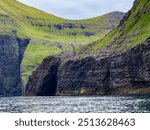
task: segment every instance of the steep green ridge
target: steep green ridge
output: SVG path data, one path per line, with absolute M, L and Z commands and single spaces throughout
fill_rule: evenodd
M 30 7 L 23 4 L 14 0 L 0 0 L 0 35 L 4 34 L 5 35 L 12 35 L 12 33 L 16 33 L 17 37 L 24 38 L 30 38 L 31 40 L 25 52 L 24 57 L 22 64 L 22 72 L 23 80 L 26 81 L 28 77 L 32 72 L 42 61 L 46 57 L 53 54 L 57 54 L 66 51 L 70 50 L 74 50 L 78 47 L 88 44 L 102 38 L 103 37 L 119 24 L 119 20 L 120 21 L 124 14 L 120 12 L 115 12 L 102 16 L 90 19 L 84 20 L 66 20 L 52 15 Z
M 150 1 L 148 0 L 136 0 L 133 7 L 124 17 L 119 26 L 115 30 L 111 32 L 105 37 L 101 40 L 99 40 L 80 49 L 79 52 L 79 53 L 83 55 L 91 53 L 99 52 L 102 50 L 104 53 L 109 52 L 109 53 L 112 52 L 116 53 L 119 52 L 125 52 L 129 50 L 137 45 L 143 43 L 149 36 L 150 38 Z

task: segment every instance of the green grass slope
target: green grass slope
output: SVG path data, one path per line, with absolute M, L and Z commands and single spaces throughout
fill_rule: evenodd
M 125 16 L 118 27 L 113 31 L 111 32 L 106 36 L 104 38 L 86 46 L 85 46 L 79 50 L 79 54 L 86 55 L 86 54 L 95 53 L 103 53 L 101 52 L 107 53 L 105 52 L 114 53 L 125 52 L 129 50 L 139 44 L 142 44 L 149 36 L 150 38 L 150 1 L 148 0 L 136 0 L 134 3 L 133 7 Z
M 70 50 L 74 50 L 79 47 L 90 43 L 102 38 L 119 24 L 120 19 L 123 17 L 123 13 L 119 12 L 115 12 L 98 17 L 90 19 L 84 20 L 69 20 L 63 19 L 28 6 L 14 0 L 0 0 L 0 35 L 4 34 L 5 35 L 12 35 L 14 32 L 18 37 L 23 38 L 30 38 L 31 40 L 25 52 L 23 61 L 22 62 L 22 76 L 24 81 L 27 81 L 28 77 L 32 72 L 42 61 L 46 57 L 53 54 L 57 54 L 66 51 Z

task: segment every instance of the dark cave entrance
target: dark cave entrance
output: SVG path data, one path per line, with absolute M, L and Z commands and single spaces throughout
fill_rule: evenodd
M 59 61 L 57 62 L 56 62 L 53 64 L 51 64 L 51 68 L 50 66 L 48 73 L 47 74 L 43 79 L 42 84 L 39 89 L 37 95 L 40 96 L 54 96 L 56 95 L 57 83 L 57 74 L 59 65 Z
M 38 96 L 55 96 L 56 95 L 57 83 L 57 78 L 55 75 L 54 77 L 50 77 L 50 80 L 48 77 L 48 80 L 47 78 L 45 82 L 41 87 L 40 91 L 38 92 Z

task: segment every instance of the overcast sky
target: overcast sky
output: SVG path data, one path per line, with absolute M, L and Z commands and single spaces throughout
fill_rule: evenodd
M 90 18 L 98 16 L 114 11 L 119 11 L 126 12 L 132 7 L 133 3 L 134 0 L 17 0 L 19 1 L 30 6 L 37 8 L 44 11 L 55 15 L 61 17 L 68 19 L 83 19 Z

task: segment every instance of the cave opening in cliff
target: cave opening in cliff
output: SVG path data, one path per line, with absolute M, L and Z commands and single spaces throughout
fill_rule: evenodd
M 55 75 L 54 77 L 46 79 L 45 83 L 42 85 L 41 89 L 38 94 L 38 96 L 55 96 L 56 94 L 57 82 L 57 78 Z

